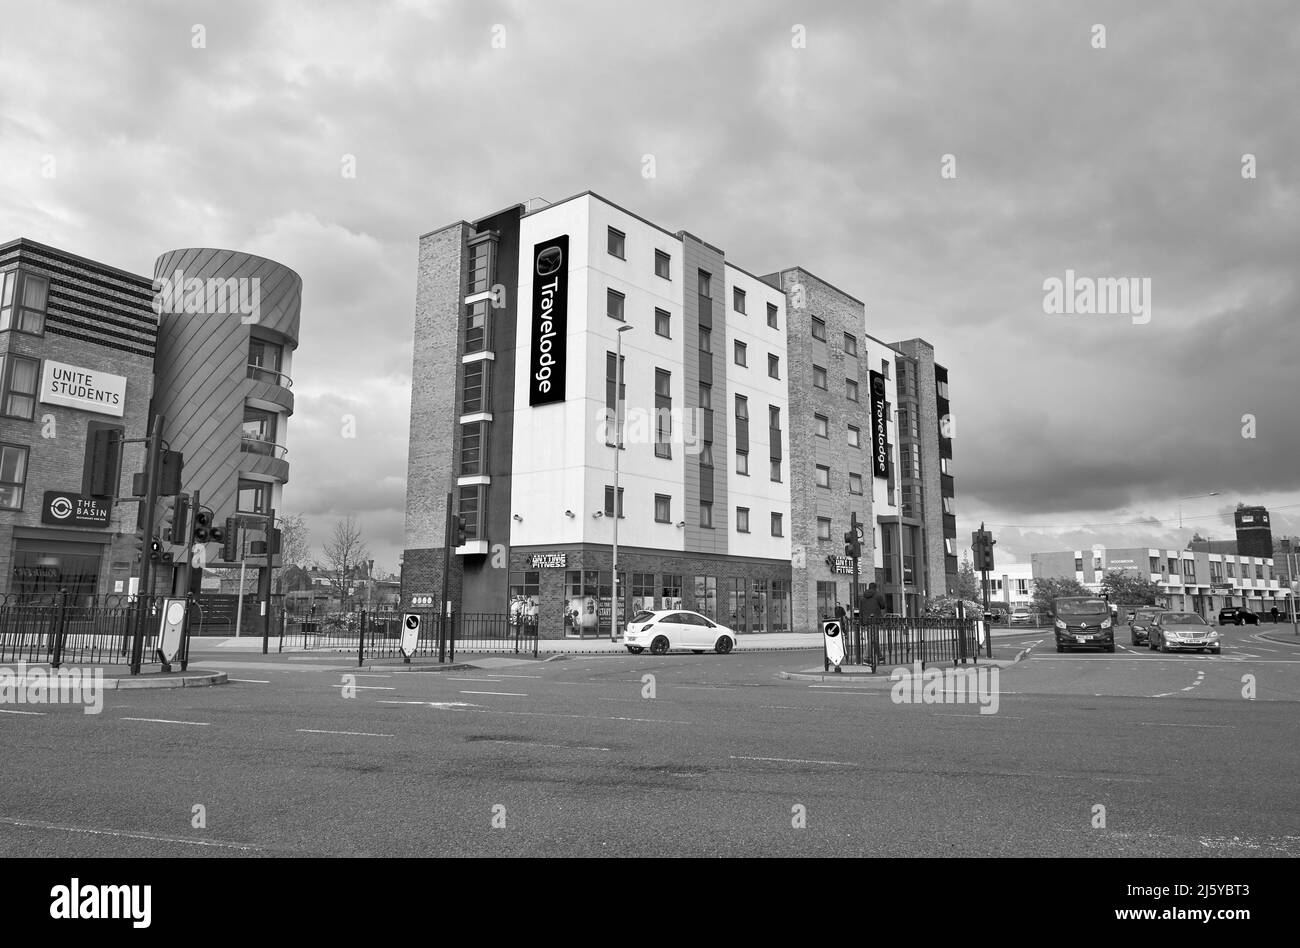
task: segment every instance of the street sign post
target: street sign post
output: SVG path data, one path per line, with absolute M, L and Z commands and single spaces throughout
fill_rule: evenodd
M 400 649 L 405 661 L 408 665 L 417 648 L 422 624 L 421 616 L 416 613 L 404 613 L 400 644 Z
M 834 665 L 836 673 L 840 673 L 845 654 L 844 637 L 844 624 L 839 620 L 827 620 L 822 622 L 822 629 L 824 641 L 824 670 L 829 670 L 830 666 Z
M 187 605 L 187 599 L 170 597 L 165 599 L 161 613 L 157 653 L 164 672 L 169 672 L 171 664 L 181 653 L 184 639 L 184 628 Z

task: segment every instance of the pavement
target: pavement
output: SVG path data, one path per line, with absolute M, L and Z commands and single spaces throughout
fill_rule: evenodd
M 173 665 L 174 671 L 166 673 L 160 671 L 157 665 L 143 665 L 141 675 L 132 676 L 128 665 L 101 665 L 64 663 L 60 671 L 65 672 L 72 670 L 97 674 L 104 689 L 172 689 L 186 687 L 203 687 L 226 683 L 226 675 L 220 671 L 191 668 L 180 672 L 178 663 Z M 55 674 L 50 663 L 13 663 L 2 666 L 16 673 L 21 669 L 22 675 L 15 674 L 15 685 L 20 686 Z

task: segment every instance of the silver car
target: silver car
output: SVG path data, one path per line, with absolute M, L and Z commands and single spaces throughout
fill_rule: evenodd
M 675 648 L 689 649 L 699 654 L 711 649 L 722 655 L 731 652 L 734 646 L 736 633 L 732 629 L 714 622 L 699 613 L 683 610 L 638 611 L 625 628 L 623 641 L 629 652 L 638 654 L 648 648 L 652 654 L 664 654 Z
M 1148 627 L 1148 644 L 1151 649 L 1166 652 L 1181 650 L 1207 651 L 1213 654 L 1221 654 L 1221 645 L 1219 632 L 1197 613 L 1165 611 L 1155 614 Z

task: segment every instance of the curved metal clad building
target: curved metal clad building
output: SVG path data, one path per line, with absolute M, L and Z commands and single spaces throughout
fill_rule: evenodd
M 297 348 L 302 280 L 296 272 L 276 262 L 247 253 L 209 248 L 186 248 L 169 251 L 157 259 L 154 274 L 159 321 L 153 410 L 166 416 L 164 436 L 172 449 L 184 452 L 184 491 L 200 491 L 203 505 L 212 508 L 217 524 L 236 513 L 254 516 L 279 507 L 282 487 L 290 478 L 286 444 L 287 419 L 293 412 L 292 353 Z

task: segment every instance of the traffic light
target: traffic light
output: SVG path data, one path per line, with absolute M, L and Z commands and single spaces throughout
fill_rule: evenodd
M 159 496 L 174 496 L 180 493 L 181 487 L 183 464 L 183 454 L 177 451 L 163 450 L 160 456 Z
M 282 539 L 282 531 L 278 528 L 272 528 L 269 532 L 269 551 L 271 555 L 277 555 L 281 553 Z
M 857 521 L 857 513 L 852 511 L 850 521 L 850 530 L 844 534 L 845 550 L 845 555 L 856 558 L 861 556 L 861 537 L 862 539 L 861 527 Z
M 172 512 L 169 542 L 179 545 L 188 545 L 189 539 L 188 535 L 190 498 L 188 494 L 178 494 L 172 508 Z
M 993 539 L 991 532 L 982 528 L 972 533 L 974 559 L 973 568 L 979 572 L 995 570 L 993 547 L 997 541 Z
M 464 545 L 467 541 L 466 521 L 463 516 L 456 517 L 456 534 L 455 545 L 459 547 Z
M 160 540 L 156 537 L 151 537 L 149 543 L 149 559 L 156 562 L 161 560 L 163 551 L 163 546 Z
M 232 516 L 227 518 L 225 522 L 222 558 L 225 562 L 236 562 L 239 557 L 239 520 Z
M 91 437 L 91 450 L 90 495 L 99 498 L 110 498 L 116 496 L 120 473 L 123 431 L 117 428 L 105 428 L 94 431 Z
M 195 518 L 194 541 L 200 543 L 212 542 L 212 526 L 213 516 L 211 512 L 205 509 L 199 509 L 195 514 Z

